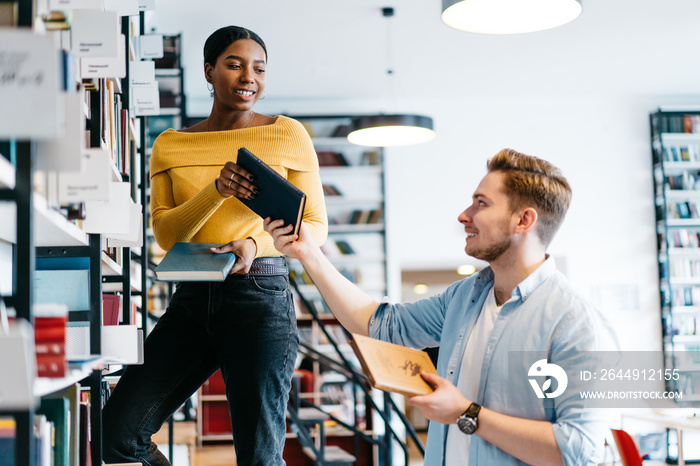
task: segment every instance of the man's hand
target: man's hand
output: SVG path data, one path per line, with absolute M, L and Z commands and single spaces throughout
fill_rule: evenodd
M 264 219 L 263 226 L 265 230 L 272 236 L 275 248 L 290 258 L 301 260 L 315 245 L 306 227 L 302 221 L 298 235 L 292 235 L 292 225 L 284 226 L 284 220 L 272 220 L 269 218 Z
M 459 416 L 468 408 L 471 402 L 462 395 L 458 388 L 446 379 L 434 374 L 423 372 L 420 374 L 426 382 L 435 388 L 434 392 L 430 394 L 411 397 L 407 399 L 408 404 L 419 409 L 427 419 L 445 424 L 454 424 Z
M 244 274 L 248 273 L 257 252 L 257 246 L 254 240 L 249 238 L 245 239 L 232 241 L 219 247 L 211 248 L 211 252 L 218 253 L 233 252 L 237 257 L 236 263 L 229 273 L 232 274 L 236 273 L 240 274 Z

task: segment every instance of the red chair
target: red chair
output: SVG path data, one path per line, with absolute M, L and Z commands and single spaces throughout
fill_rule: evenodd
M 611 429 L 613 436 L 619 452 L 621 461 L 623 466 L 643 466 L 643 458 L 631 436 L 623 430 Z

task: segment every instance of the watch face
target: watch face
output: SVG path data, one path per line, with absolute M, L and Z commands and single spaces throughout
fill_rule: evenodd
M 460 417 L 457 422 L 459 429 L 464 433 L 469 435 L 473 434 L 476 430 L 476 420 L 471 418 Z

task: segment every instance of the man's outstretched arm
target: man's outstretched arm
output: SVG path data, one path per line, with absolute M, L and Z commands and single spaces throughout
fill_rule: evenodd
M 299 260 L 321 294 L 326 303 L 339 321 L 348 331 L 363 335 L 368 335 L 368 327 L 370 318 L 378 306 L 377 302 L 340 273 L 327 258 L 311 238 L 303 222 L 298 235 L 290 235 L 291 226 L 283 227 L 284 222 L 280 220 L 271 221 L 268 217 L 264 222 L 264 228 L 273 238 L 275 248 L 287 256 Z

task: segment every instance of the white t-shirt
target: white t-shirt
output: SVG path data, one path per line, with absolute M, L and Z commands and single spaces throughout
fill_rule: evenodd
M 473 402 L 477 400 L 482 365 L 488 339 L 497 319 L 502 306 L 497 306 L 493 286 L 485 301 L 481 312 L 467 340 L 462 358 L 460 371 L 457 382 L 457 387 L 466 398 Z M 467 435 L 460 431 L 456 423 L 449 424 L 445 451 L 446 459 L 446 466 L 463 466 L 468 464 L 471 435 Z

